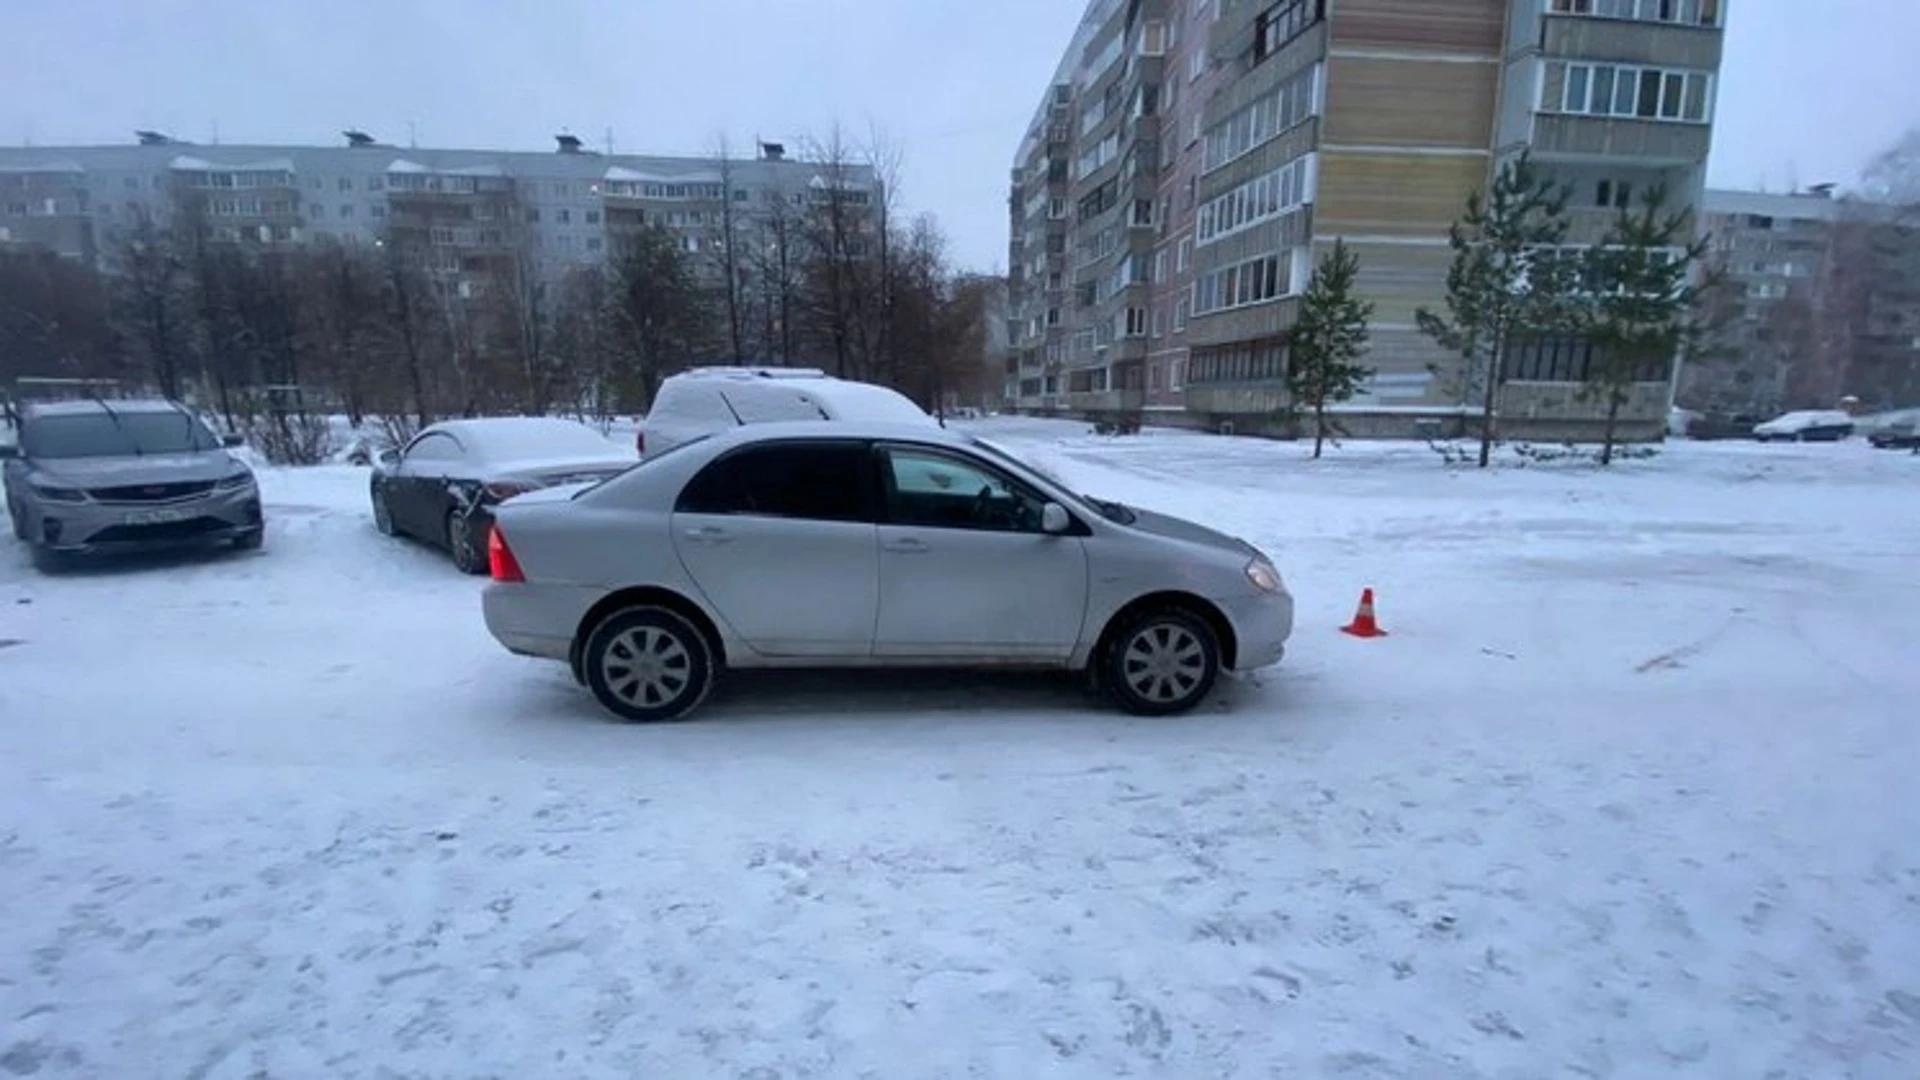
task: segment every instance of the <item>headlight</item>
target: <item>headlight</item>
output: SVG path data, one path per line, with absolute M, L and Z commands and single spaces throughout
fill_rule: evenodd
M 1255 559 L 1248 564 L 1245 571 L 1250 582 L 1259 590 L 1265 592 L 1279 592 L 1282 588 L 1282 580 L 1278 571 L 1271 563 L 1263 559 Z
M 249 471 L 242 472 L 223 478 L 216 483 L 216 488 L 223 490 L 237 490 L 252 486 L 255 482 L 253 474 Z
M 31 483 L 30 487 L 36 496 L 49 501 L 66 502 L 84 502 L 86 497 L 82 491 L 78 489 L 62 486 L 37 483 Z

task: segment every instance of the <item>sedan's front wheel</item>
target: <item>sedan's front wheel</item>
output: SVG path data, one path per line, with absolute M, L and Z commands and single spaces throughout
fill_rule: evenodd
M 603 706 L 624 720 L 643 722 L 681 719 L 697 707 L 710 692 L 714 676 L 712 654 L 702 633 L 683 616 L 663 607 L 631 608 L 608 617 L 590 632 L 579 657 L 587 685 Z
M 371 497 L 374 523 L 378 532 L 386 536 L 395 536 L 397 531 L 392 518 L 387 496 L 383 490 L 375 489 Z
M 1177 608 L 1146 612 L 1125 624 L 1114 637 L 1105 659 L 1105 683 L 1121 707 L 1137 715 L 1162 716 L 1188 711 L 1204 699 L 1214 685 L 1220 669 L 1220 650 L 1217 635 L 1204 620 Z

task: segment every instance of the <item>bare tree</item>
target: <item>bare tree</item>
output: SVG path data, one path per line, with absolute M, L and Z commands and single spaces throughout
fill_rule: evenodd
M 16 376 L 105 377 L 121 374 L 117 360 L 117 337 L 110 322 L 107 286 L 98 273 L 81 263 L 61 258 L 51 251 L 0 251 L 0 377 L 9 381 Z
M 658 225 L 645 226 L 623 239 L 611 265 L 608 317 L 620 364 L 613 370 L 609 388 L 621 412 L 639 412 L 650 404 L 661 379 L 686 363 L 708 326 L 702 291 L 691 259 L 676 237 Z
M 184 262 L 178 235 L 158 223 L 144 208 L 137 213 L 134 225 L 111 244 L 107 261 L 115 321 L 125 339 L 142 358 L 158 389 L 168 397 L 179 398 L 191 348 L 190 311 Z
M 742 278 L 744 269 L 742 245 L 745 241 L 736 192 L 736 167 L 727 135 L 723 131 L 718 137 L 714 157 L 720 179 L 721 191 L 719 249 L 716 254 L 720 276 L 724 279 L 723 298 L 731 356 L 737 359 L 745 357 L 745 324 L 747 297 Z

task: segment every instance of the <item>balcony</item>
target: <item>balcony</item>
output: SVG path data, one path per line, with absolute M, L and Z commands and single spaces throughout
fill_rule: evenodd
M 1553 14 L 1549 12 L 1544 25 L 1542 53 L 1548 57 L 1717 72 L 1722 62 L 1724 33 L 1720 27 Z
M 1675 166 L 1705 163 L 1711 140 L 1711 129 L 1708 124 L 1589 116 L 1542 112 L 1535 116 L 1532 146 L 1535 157 L 1545 160 L 1590 161 L 1628 161 L 1643 165 Z
M 1285 408 L 1287 401 L 1284 389 L 1276 382 L 1261 384 L 1214 384 L 1188 385 L 1184 391 L 1186 408 L 1191 412 L 1221 415 L 1270 415 Z

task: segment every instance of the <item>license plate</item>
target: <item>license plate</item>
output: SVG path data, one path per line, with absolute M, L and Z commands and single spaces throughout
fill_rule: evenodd
M 154 510 L 131 512 L 125 515 L 125 525 L 151 525 L 173 523 L 186 520 L 187 516 L 184 512 L 177 510 L 160 509 Z

